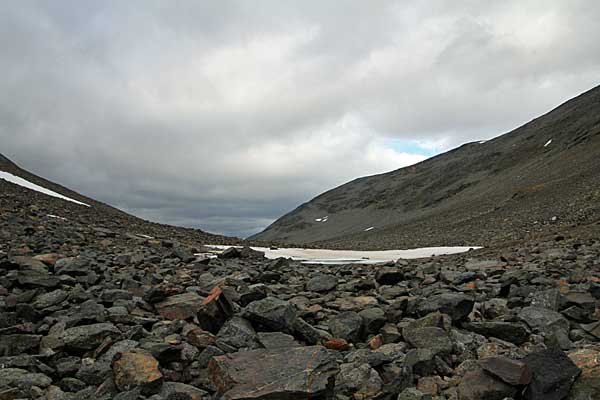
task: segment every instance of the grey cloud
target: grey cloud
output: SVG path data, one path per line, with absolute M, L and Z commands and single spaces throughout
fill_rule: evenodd
M 513 1 L 499 3 L 464 1 L 383 2 L 259 1 L 180 2 L 148 1 L 74 1 L 10 1 L 0 6 L 0 151 L 29 169 L 89 195 L 149 219 L 244 236 L 261 229 L 276 217 L 324 190 L 358 176 L 391 170 L 421 159 L 418 155 L 398 154 L 385 146 L 386 137 L 436 144 L 438 150 L 503 133 L 595 85 L 600 64 L 600 4 L 592 1 L 553 2 Z

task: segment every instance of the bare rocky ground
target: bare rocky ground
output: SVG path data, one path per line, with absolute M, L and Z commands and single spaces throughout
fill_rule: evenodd
M 0 399 L 239 399 L 403 399 L 476 399 L 587 400 L 600 398 L 600 241 L 594 233 L 600 225 L 586 226 L 584 236 L 574 231 L 453 256 L 405 261 L 380 265 L 304 265 L 284 259 L 268 260 L 250 249 L 226 251 L 218 260 L 193 255 L 202 251 L 202 243 L 216 239 L 199 232 L 144 224 L 131 220 L 89 214 L 84 208 L 3 183 L 0 194 Z

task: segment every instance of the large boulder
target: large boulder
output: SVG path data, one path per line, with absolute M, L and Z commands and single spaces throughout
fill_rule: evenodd
M 128 391 L 136 388 L 140 388 L 143 394 L 150 394 L 157 393 L 161 388 L 163 376 L 158 367 L 158 361 L 147 352 L 137 349 L 122 353 L 117 353 L 114 358 L 112 365 L 115 384 L 120 391 Z
M 245 308 L 244 317 L 260 327 L 275 331 L 294 332 L 294 322 L 296 318 L 296 308 L 288 302 L 274 297 L 265 297 L 267 298 L 252 302 Z
M 472 311 L 474 304 L 474 299 L 464 294 L 447 293 L 443 293 L 426 298 L 419 302 L 417 306 L 417 312 L 420 316 L 424 316 L 430 313 L 438 311 L 451 317 L 454 322 L 459 322 L 464 320 Z
M 362 334 L 363 319 L 358 313 L 351 311 L 346 311 L 333 316 L 329 321 L 329 327 L 330 331 L 334 337 L 344 339 L 350 342 L 359 342 Z
M 314 292 L 326 292 L 331 290 L 335 288 L 337 284 L 337 279 L 335 276 L 327 274 L 319 274 L 308 281 L 306 285 L 306 290 Z
M 549 349 L 526 356 L 523 361 L 529 368 L 532 372 L 532 380 L 525 392 L 525 399 L 530 400 L 561 400 L 566 398 L 575 380 L 580 375 L 581 371 L 569 358 L 565 353 L 559 350 Z
M 462 379 L 458 387 L 459 397 L 462 400 L 502 400 L 506 398 L 511 398 L 515 396 L 517 392 L 516 388 L 486 373 L 480 368 L 474 368 L 466 373 Z
M 186 293 L 174 295 L 167 298 L 155 305 L 157 312 L 164 318 L 172 320 L 186 320 L 195 316 L 200 308 L 203 300 L 200 296 L 192 292 L 188 292 Z
M 288 349 L 257 350 L 245 351 L 214 357 L 209 364 L 209 375 L 219 397 L 230 400 L 255 399 L 270 399 L 291 400 L 313 398 L 325 395 L 332 390 L 334 378 L 338 371 L 335 354 L 321 346 L 310 347 L 296 347 Z
M 461 326 L 465 329 L 487 337 L 493 337 L 510 342 L 516 345 L 520 345 L 526 342 L 529 338 L 530 334 L 527 328 L 519 323 L 496 321 L 483 321 L 479 322 L 466 323 Z

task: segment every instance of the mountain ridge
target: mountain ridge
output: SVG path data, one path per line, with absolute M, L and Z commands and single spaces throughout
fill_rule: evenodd
M 556 223 L 573 224 L 599 212 L 597 208 L 600 165 L 600 85 L 566 102 L 545 114 L 505 134 L 484 142 L 471 142 L 411 166 L 381 174 L 358 178 L 321 194 L 280 218 L 252 239 L 302 243 L 334 247 L 394 248 L 433 245 L 483 245 L 496 241 L 522 238 L 530 231 L 541 231 L 543 226 Z M 493 226 L 508 222 L 508 227 Z M 328 217 L 325 222 L 319 221 L 324 215 Z M 591 197 L 586 199 L 587 188 Z

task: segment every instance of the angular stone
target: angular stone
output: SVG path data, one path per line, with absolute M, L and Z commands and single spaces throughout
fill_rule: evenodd
M 420 316 L 424 316 L 430 313 L 438 311 L 451 317 L 453 322 L 459 322 L 465 319 L 472 311 L 474 304 L 473 298 L 462 294 L 445 293 L 443 294 L 436 295 L 423 299 L 417 306 L 417 312 Z
M 117 327 L 110 323 L 100 323 L 98 324 L 84 325 L 71 328 L 64 330 L 60 336 L 61 341 L 67 350 L 77 352 L 92 350 L 99 346 L 106 338 L 110 338 L 114 340 L 120 339 L 122 335 L 120 330 Z
M 358 312 L 363 321 L 363 327 L 365 334 L 371 334 L 378 333 L 385 323 L 386 322 L 385 313 L 382 309 L 378 308 L 369 308 Z
M 506 398 L 511 398 L 515 396 L 517 392 L 516 388 L 501 381 L 484 372 L 481 368 L 475 368 L 475 369 L 468 371 L 462 379 L 458 387 L 459 398 L 462 400 L 502 400 Z
M 55 270 L 55 274 L 60 275 L 84 276 L 88 274 L 89 270 L 89 260 L 79 257 L 71 257 L 67 258 L 63 258 L 57 261 L 54 266 Z
M 117 353 L 114 358 L 112 364 L 115 384 L 120 391 L 128 391 L 139 387 L 142 393 L 146 395 L 156 393 L 161 389 L 163 378 L 162 374 L 158 368 L 158 361 L 151 355 L 141 350 L 136 349 L 122 353 Z
M 186 320 L 195 317 L 202 304 L 202 298 L 194 292 L 187 292 L 185 293 L 171 296 L 160 302 L 155 305 L 157 312 L 166 319 L 175 320 Z
M 158 394 L 161 400 L 163 399 L 168 400 L 203 400 L 209 398 L 208 393 L 204 391 L 193 386 L 178 382 L 164 382 L 160 391 Z
M 331 335 L 327 332 L 323 330 L 314 327 L 302 319 L 303 318 L 297 317 L 294 322 L 294 334 L 307 343 L 311 345 L 319 344 L 325 340 L 331 339 Z
M 231 400 L 254 399 L 270 399 L 291 400 L 311 398 L 317 398 L 325 395 L 331 391 L 334 377 L 338 371 L 334 353 L 320 346 L 289 348 L 285 349 L 244 351 L 215 357 L 209 362 L 209 375 L 218 395 L 225 399 Z
M 234 316 L 224 324 L 217 334 L 216 341 L 216 346 L 226 352 L 234 352 L 240 349 L 254 349 L 259 347 L 256 333 L 249 321 L 240 317 Z
M 243 316 L 259 326 L 275 331 L 281 331 L 290 333 L 294 331 L 294 321 L 296 318 L 296 308 L 288 302 L 274 297 L 267 297 L 267 298 L 250 303 L 245 309 Z
M 29 269 L 18 271 L 17 276 L 17 280 L 20 285 L 32 287 L 37 287 L 52 288 L 58 286 L 60 282 L 59 278 L 47 273 L 48 272 Z
M 213 333 L 217 333 L 233 312 L 232 307 L 221 288 L 215 287 L 203 301 L 202 301 L 197 313 L 198 322 L 202 328 Z
M 361 317 L 358 313 L 351 311 L 347 311 L 338 314 L 330 318 L 329 323 L 329 327 L 330 331 L 334 337 L 344 339 L 350 342 L 359 342 L 362 334 L 362 325 L 363 321 Z
M 568 355 L 575 365 L 582 370 L 581 374 L 572 387 L 569 397 L 570 400 L 583 400 L 596 399 L 600 398 L 600 347 L 595 349 L 583 349 L 572 352 Z
M 12 335 L 0 335 L 0 356 L 16 356 L 37 349 L 39 346 L 42 336 L 38 335 L 22 334 L 14 334 Z
M 559 350 L 549 349 L 540 352 L 531 354 L 525 357 L 523 361 L 530 369 L 533 375 L 532 380 L 525 392 L 525 399 L 530 400 L 562 400 L 568 395 L 571 387 L 581 371 L 569 358 L 565 353 Z
M 327 274 L 321 274 L 314 277 L 307 282 L 306 287 L 306 291 L 319 292 L 326 292 L 331 290 L 335 288 L 337 284 L 337 279 L 335 276 Z
M 336 394 L 341 394 L 351 396 L 356 399 L 375 399 L 380 395 L 383 387 L 383 383 L 378 373 L 368 364 L 360 364 L 346 363 L 340 365 L 340 370 L 335 381 L 335 390 Z
M 63 290 L 59 289 L 54 291 L 42 294 L 35 299 L 33 306 L 37 309 L 42 309 L 50 307 L 54 305 L 61 303 L 68 298 L 68 293 Z
M 528 330 L 523 325 L 519 323 L 496 321 L 484 321 L 480 322 L 476 322 L 466 323 L 462 325 L 463 328 L 472 332 L 488 337 L 493 337 L 519 345 L 523 344 L 528 340 L 530 335 Z
M 26 370 L 18 368 L 0 368 L 0 389 L 4 386 L 28 389 L 35 386 L 43 388 L 47 387 L 52 383 L 52 379 L 45 374 L 37 373 L 32 373 Z
M 402 270 L 398 268 L 392 267 L 382 267 L 376 272 L 375 276 L 375 280 L 381 285 L 395 285 L 403 280 L 404 280 L 404 274 Z
M 527 385 L 531 382 L 532 375 L 531 371 L 527 365 L 521 361 L 511 359 L 503 356 L 492 357 L 479 360 L 479 364 L 485 371 L 507 383 L 514 386 L 523 385 Z
M 453 349 L 453 343 L 447 332 L 440 328 L 434 327 L 425 327 L 421 328 L 403 330 L 403 337 L 410 345 L 416 348 L 427 348 L 433 350 L 438 354 L 449 355 Z
M 298 342 L 296 342 L 293 336 L 279 332 L 261 332 L 257 334 L 258 340 L 262 346 L 267 349 L 288 348 L 301 346 Z
M 200 349 L 203 349 L 211 345 L 214 345 L 216 338 L 212 333 L 203 330 L 199 328 L 195 328 L 186 333 L 187 342 Z

